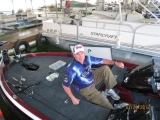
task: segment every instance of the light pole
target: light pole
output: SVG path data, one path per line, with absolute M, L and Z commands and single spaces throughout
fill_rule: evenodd
M 12 14 L 14 14 L 14 7 L 13 0 L 12 1 L 12 5 L 13 7 Z
M 33 12 L 33 7 L 32 0 L 30 0 L 31 2 L 31 6 Z
M 86 17 L 87 15 L 87 1 L 89 0 L 86 0 Z
M 45 13 L 46 18 L 47 18 L 46 9 L 45 0 L 44 1 Z
M 57 0 L 55 0 L 56 8 L 56 15 L 58 19 L 58 15 L 57 6 Z

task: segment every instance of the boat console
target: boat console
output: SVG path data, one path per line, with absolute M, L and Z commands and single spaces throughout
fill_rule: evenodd
M 153 76 L 154 72 L 154 67 L 153 69 L 154 61 L 155 60 L 152 60 L 148 62 L 139 66 L 138 66 L 135 68 L 130 72 L 125 75 L 125 77 L 139 77 L 137 76 L 142 77 L 149 77 Z
M 154 60 L 152 60 L 142 65 L 140 65 L 135 68 L 129 72 L 125 74 L 124 79 L 122 83 L 122 86 L 127 89 L 132 90 L 139 92 L 145 92 L 156 93 L 160 93 L 158 92 L 160 85 L 160 70 L 155 68 L 154 67 Z

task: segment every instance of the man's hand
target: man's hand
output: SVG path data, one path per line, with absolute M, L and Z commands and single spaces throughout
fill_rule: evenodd
M 74 98 L 73 97 L 72 102 L 74 105 L 78 105 L 80 101 L 78 98 Z
M 115 65 L 121 68 L 124 68 L 124 64 L 121 62 L 116 62 Z
M 117 62 L 116 60 L 116 62 L 111 60 L 105 59 L 104 59 L 102 64 L 113 65 L 115 65 L 121 68 L 124 68 L 124 64 L 121 62 Z
M 80 100 L 73 95 L 71 90 L 70 87 L 67 87 L 62 85 L 65 91 L 70 98 L 72 102 L 74 105 L 78 105 L 80 101 Z

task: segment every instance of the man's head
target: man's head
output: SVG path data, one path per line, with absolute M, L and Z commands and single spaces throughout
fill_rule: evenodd
M 76 60 L 82 64 L 83 64 L 85 58 L 85 54 L 84 47 L 80 44 L 76 45 L 73 47 L 73 55 Z

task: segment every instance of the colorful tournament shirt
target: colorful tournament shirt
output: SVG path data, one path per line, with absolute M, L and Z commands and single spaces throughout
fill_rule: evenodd
M 82 64 L 75 60 L 75 59 L 69 63 L 66 69 L 66 71 L 63 82 L 62 84 L 67 87 L 70 87 L 71 84 L 73 84 L 75 88 L 75 89 L 78 93 L 80 90 L 81 89 L 86 87 L 90 85 L 94 82 L 93 73 L 92 75 L 91 65 L 98 65 L 102 64 L 103 60 L 102 58 L 96 58 L 92 56 L 85 56 L 84 64 Z

